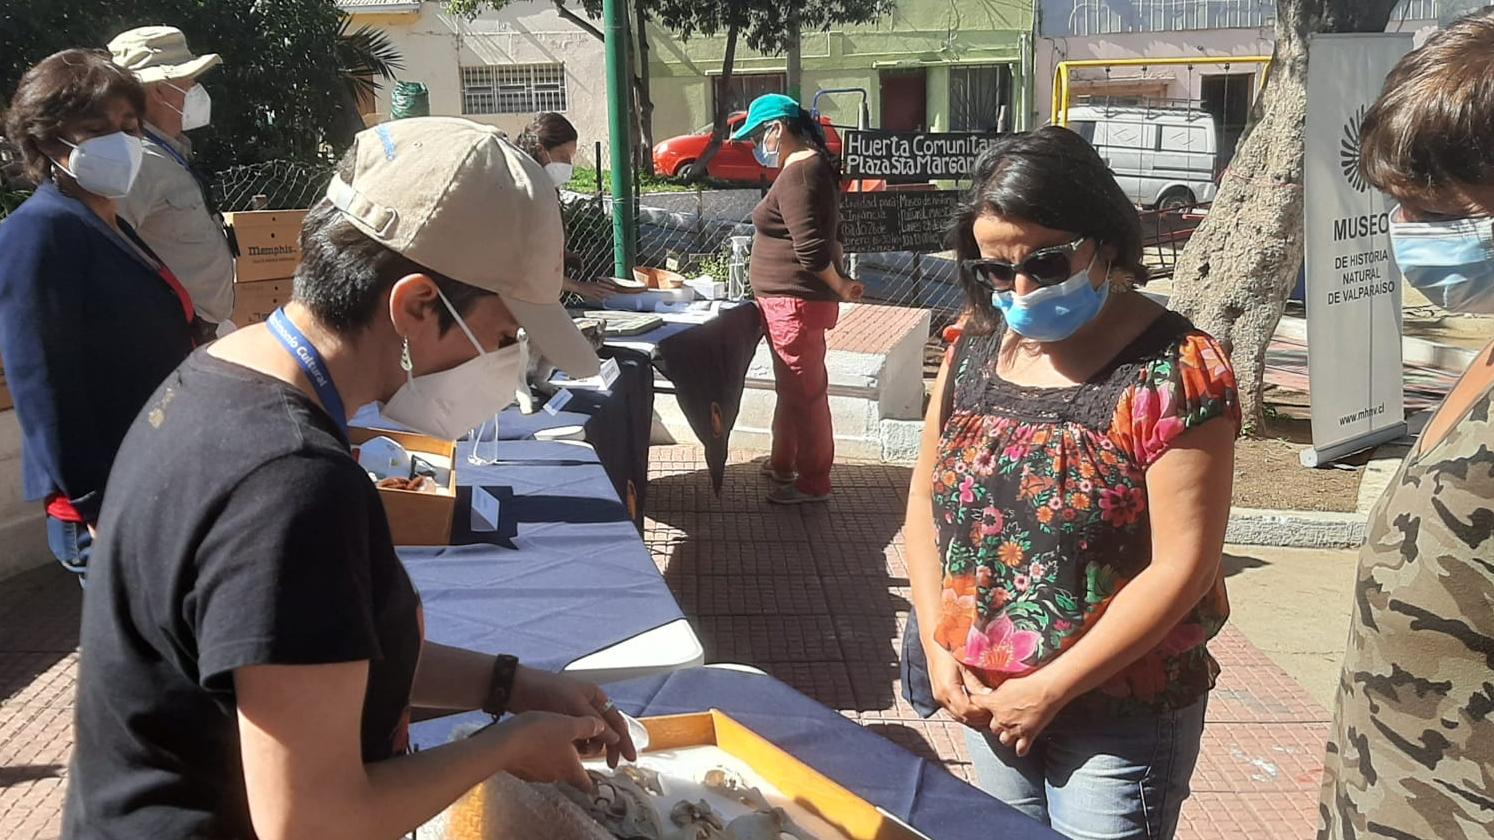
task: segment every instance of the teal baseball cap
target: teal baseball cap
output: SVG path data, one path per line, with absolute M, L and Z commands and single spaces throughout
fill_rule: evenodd
M 732 140 L 743 140 L 748 138 L 766 123 L 778 120 L 798 118 L 802 111 L 800 105 L 792 98 L 782 94 L 765 94 L 753 100 L 749 107 L 743 126 L 733 135 Z

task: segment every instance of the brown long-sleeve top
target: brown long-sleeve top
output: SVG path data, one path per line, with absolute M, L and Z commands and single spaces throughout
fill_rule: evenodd
M 788 164 L 753 212 L 752 219 L 756 229 L 750 263 L 750 281 L 755 295 L 761 297 L 793 297 L 811 300 L 838 301 L 838 296 L 816 274 L 833 262 L 839 229 L 839 183 L 834 168 L 822 155 Z

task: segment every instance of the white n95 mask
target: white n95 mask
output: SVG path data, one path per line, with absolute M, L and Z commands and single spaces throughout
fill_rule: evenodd
M 71 149 L 67 165 L 54 161 L 55 165 L 75 180 L 79 187 L 97 196 L 113 199 L 123 198 L 129 194 L 141 168 L 144 148 L 139 137 L 120 131 L 89 139 L 77 144 L 58 138 Z
M 446 297 L 441 293 L 441 300 L 478 352 L 475 358 L 449 369 L 413 377 L 407 354 L 404 363 L 407 381 L 383 407 L 383 415 L 393 421 L 439 439 L 455 441 L 513 402 L 522 369 L 521 350 L 517 344 L 487 353 Z

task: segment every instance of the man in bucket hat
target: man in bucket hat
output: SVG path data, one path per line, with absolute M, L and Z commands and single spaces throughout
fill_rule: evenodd
M 219 324 L 228 321 L 234 305 L 233 255 L 219 215 L 212 200 L 208 176 L 194 164 L 192 145 L 185 132 L 206 126 L 211 120 L 211 98 L 197 78 L 222 62 L 218 54 L 194 55 L 179 28 L 149 25 L 118 34 L 108 45 L 115 64 L 132 72 L 147 91 L 147 109 L 144 118 L 144 153 L 141 171 L 129 195 L 119 203 L 119 212 L 170 268 L 191 295 L 198 319 L 195 332 L 200 343 L 215 337 Z

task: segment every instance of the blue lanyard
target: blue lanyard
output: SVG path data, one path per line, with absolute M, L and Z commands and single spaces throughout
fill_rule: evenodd
M 281 309 L 276 309 L 266 321 L 271 333 L 302 368 L 326 411 L 330 414 L 339 427 L 344 439 L 348 439 L 348 424 L 344 404 L 320 353 L 298 328 L 294 325 Z
M 191 173 L 192 170 L 190 162 L 182 155 L 169 143 L 164 139 L 147 130 L 142 133 L 152 141 L 159 146 Z

